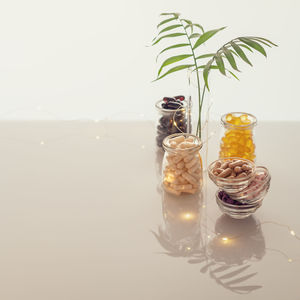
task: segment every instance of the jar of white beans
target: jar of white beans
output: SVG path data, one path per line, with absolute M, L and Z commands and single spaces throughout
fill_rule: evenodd
M 179 196 L 184 193 L 190 194 L 194 194 L 200 191 L 202 187 L 203 175 L 203 171 L 202 160 L 199 152 L 202 147 L 202 143 L 198 137 L 189 133 L 180 134 L 180 133 L 171 135 L 165 138 L 163 142 L 163 147 L 165 151 L 162 170 L 163 172 L 163 186 L 166 191 L 175 195 Z

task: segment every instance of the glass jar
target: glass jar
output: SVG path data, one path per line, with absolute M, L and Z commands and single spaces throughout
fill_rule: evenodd
M 177 196 L 184 194 L 195 194 L 201 190 L 203 179 L 203 169 L 202 160 L 199 152 L 202 147 L 202 143 L 198 137 L 188 133 L 182 134 L 174 134 L 167 137 L 163 140 L 163 147 L 165 151 L 162 169 L 163 186 L 166 191 Z
M 221 123 L 223 127 L 223 131 L 220 146 L 219 158 L 236 157 L 247 159 L 253 161 L 255 161 L 256 156 L 255 155 L 254 128 L 257 123 L 257 120 L 255 116 L 251 114 L 243 112 L 233 112 L 226 114 L 221 117 Z
M 172 134 L 179 133 L 191 133 L 191 123 L 190 110 L 188 106 L 188 102 L 185 100 L 181 101 L 178 106 L 176 104 L 174 108 L 163 108 L 165 101 L 159 100 L 155 105 L 158 111 L 159 115 L 158 119 L 157 130 L 156 142 L 158 147 L 162 147 L 162 143 L 164 138 Z

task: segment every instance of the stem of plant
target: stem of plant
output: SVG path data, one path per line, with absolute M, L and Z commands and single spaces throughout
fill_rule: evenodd
M 196 134 L 201 140 L 201 112 L 203 99 L 201 99 L 200 80 L 199 78 L 198 67 L 194 51 L 188 34 L 183 24 L 181 19 L 179 19 L 179 21 L 181 24 L 183 28 L 189 43 L 191 50 L 194 62 L 196 69 L 197 82 L 198 94 L 198 99 L 199 111 Z M 203 94 L 204 96 L 204 93 Z
M 203 101 L 206 89 L 206 87 L 204 84 L 203 92 L 202 93 L 201 102 L 199 110 L 201 113 L 202 109 Z M 201 117 L 200 120 L 201 122 Z M 201 139 L 201 134 L 200 137 Z M 201 127 L 201 124 L 200 125 Z

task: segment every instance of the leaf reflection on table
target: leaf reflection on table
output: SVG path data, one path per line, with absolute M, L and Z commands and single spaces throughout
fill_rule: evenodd
M 249 293 L 262 287 L 261 285 L 239 285 L 258 274 L 255 272 L 248 272 L 252 262 L 262 259 L 265 253 L 265 243 L 260 224 L 253 216 L 243 220 L 235 220 L 223 215 L 215 222 L 215 234 L 205 243 L 201 229 L 201 223 L 203 211 L 202 199 L 202 195 L 188 195 L 181 197 L 177 197 L 163 192 L 162 206 L 164 226 L 159 226 L 157 233 L 153 231 L 152 232 L 162 247 L 167 251 L 162 253 L 174 257 L 189 257 L 188 263 L 193 264 L 201 264 L 201 273 L 207 273 L 218 284 L 227 289 L 235 293 L 242 294 Z

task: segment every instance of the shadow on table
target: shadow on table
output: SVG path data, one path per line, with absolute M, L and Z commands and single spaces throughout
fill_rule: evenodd
M 265 242 L 261 227 L 256 218 L 252 217 L 242 220 L 235 220 L 223 215 L 215 222 L 215 233 L 207 239 L 203 237 L 201 223 L 202 217 L 204 213 L 202 202 L 202 194 L 177 197 L 162 191 L 162 209 L 164 224 L 159 226 L 157 232 L 151 231 L 164 250 L 163 254 L 174 257 L 187 257 L 190 264 L 197 264 L 201 265 L 200 271 L 207 274 L 219 285 L 235 293 L 241 294 L 245 294 L 261 288 L 261 285 L 243 285 L 249 280 L 258 273 L 248 271 L 254 261 L 258 261 L 262 259 L 265 254 Z

